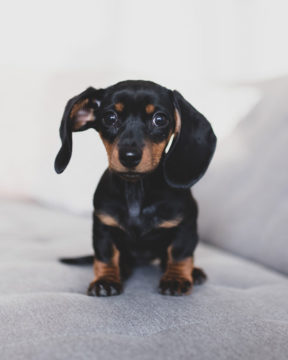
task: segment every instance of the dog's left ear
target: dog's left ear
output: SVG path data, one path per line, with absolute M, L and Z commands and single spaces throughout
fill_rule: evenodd
M 195 184 L 205 173 L 215 150 L 217 139 L 210 124 L 204 116 L 200 113 L 188 102 L 184 98 L 179 92 L 173 91 L 171 95 L 174 103 L 176 121 L 175 134 L 175 138 L 171 147 L 168 153 L 164 159 L 164 174 L 166 182 L 171 186 L 177 188 L 188 188 Z

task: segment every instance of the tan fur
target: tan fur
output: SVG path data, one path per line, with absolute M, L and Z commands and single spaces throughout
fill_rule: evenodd
M 177 218 L 170 220 L 166 220 L 160 223 L 157 227 L 160 228 L 170 228 L 178 226 L 182 220 L 182 218 L 178 217 Z
M 73 128 L 73 130 L 78 130 L 88 122 L 94 121 L 95 119 L 93 109 L 88 110 L 88 109 L 82 110 L 80 109 L 77 113 L 74 119 Z M 83 113 L 80 112 L 83 111 Z
M 101 134 L 100 135 L 100 136 L 105 147 L 107 154 L 108 158 L 109 168 L 115 171 L 125 171 L 125 169 L 122 165 L 119 160 L 119 156 L 117 142 L 110 144 L 107 140 L 103 138 Z
M 156 167 L 159 163 L 163 152 L 168 142 L 167 143 L 167 139 L 165 139 L 165 140 L 161 142 L 156 144 L 157 143 L 151 143 L 151 148 L 152 148 L 151 152 L 152 158 L 152 164 L 153 168 L 157 168 Z
M 72 109 L 70 114 L 70 118 L 73 119 L 73 130 L 78 130 L 88 122 L 94 121 L 95 119 L 94 112 L 92 108 L 90 109 L 84 106 L 88 105 L 89 99 L 83 99 L 85 100 L 79 102 L 74 105 Z
M 113 255 L 110 262 L 107 264 L 96 259 L 94 261 L 94 276 L 95 274 L 94 282 L 100 279 L 100 278 L 104 278 L 107 280 L 115 281 L 120 282 L 120 273 L 119 260 L 120 254 L 116 247 L 113 244 Z
M 146 104 L 145 110 L 147 114 L 152 114 L 155 110 L 155 106 L 152 104 L 148 104 L 147 106 Z
M 142 158 L 140 162 L 136 168 L 136 171 L 141 172 L 146 172 L 154 170 L 158 165 L 160 161 L 161 157 L 166 145 L 167 145 L 167 139 L 165 139 L 165 140 L 159 143 L 158 144 L 146 141 L 143 149 Z
M 168 257 L 167 264 L 167 268 L 163 277 L 164 278 L 168 279 L 169 278 L 173 278 L 184 279 L 190 281 L 192 284 L 193 280 L 192 276 L 193 266 L 193 257 L 188 257 L 180 261 L 175 261 L 172 256 L 172 246 L 169 246 L 167 250 Z
M 117 219 L 112 216 L 108 214 L 99 212 L 95 212 L 95 214 L 101 222 L 105 225 L 113 227 L 117 227 L 123 230 L 123 228 L 119 223 Z
M 175 109 L 175 128 L 174 132 L 176 135 L 180 133 L 181 127 L 181 118 L 179 113 L 177 109 Z
M 136 172 L 146 172 L 154 170 L 158 165 L 161 158 L 163 152 L 168 142 L 166 138 L 163 142 L 157 144 L 146 141 L 146 142 L 143 148 L 142 158 L 140 162 L 135 169 Z M 111 144 L 100 135 L 106 150 L 108 156 L 109 168 L 115 171 L 122 172 L 126 172 L 127 168 L 123 166 L 120 162 L 119 158 L 118 145 L 117 141 Z
M 81 108 L 82 110 L 89 101 L 89 99 L 87 98 L 82 101 L 78 102 L 73 106 L 71 111 L 70 114 L 70 118 L 72 119 Z
M 124 104 L 120 102 L 116 103 L 114 106 L 116 111 L 121 112 L 122 112 L 124 108 Z
M 155 143 L 148 141 L 146 141 L 143 148 L 142 157 L 140 163 L 136 166 L 135 171 L 141 173 L 153 171 L 158 165 L 160 161 L 162 154 L 172 135 L 172 130 L 168 137 L 168 138 L 159 143 Z M 106 149 L 110 169 L 119 172 L 126 172 L 127 168 L 123 166 L 120 162 L 119 158 L 118 145 L 117 141 L 112 144 L 105 140 L 100 133 L 100 136 Z M 175 110 L 175 117 L 176 125 L 175 130 L 180 131 L 180 119 L 179 114 L 177 110 Z

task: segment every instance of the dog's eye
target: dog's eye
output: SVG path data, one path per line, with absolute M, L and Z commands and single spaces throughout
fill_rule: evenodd
M 161 127 L 166 125 L 168 124 L 168 120 L 165 114 L 161 113 L 156 113 L 153 117 L 152 121 L 153 125 L 157 127 Z
M 109 126 L 113 126 L 117 122 L 118 118 L 117 114 L 113 112 L 108 112 L 103 115 L 103 121 L 105 125 Z

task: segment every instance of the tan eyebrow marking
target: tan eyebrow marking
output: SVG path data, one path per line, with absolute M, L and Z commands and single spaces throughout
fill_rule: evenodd
M 155 106 L 153 104 L 149 104 L 147 105 L 146 105 L 145 109 L 147 114 L 150 114 L 154 112 L 155 110 Z
M 117 219 L 110 215 L 105 213 L 99 212 L 97 213 L 95 213 L 95 214 L 101 222 L 105 225 L 113 227 L 117 227 L 121 229 L 121 230 L 125 230 L 124 229 L 119 223 Z
M 122 112 L 124 108 L 124 104 L 120 102 L 119 102 L 114 105 L 114 106 L 116 110 L 116 111 L 121 112 Z
M 170 228 L 178 226 L 183 219 L 181 217 L 177 217 L 177 218 L 169 220 L 166 220 L 160 223 L 157 227 L 160 228 Z

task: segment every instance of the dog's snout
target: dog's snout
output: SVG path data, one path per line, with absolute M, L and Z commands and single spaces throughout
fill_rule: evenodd
M 125 147 L 120 148 L 119 153 L 119 159 L 123 166 L 127 167 L 128 168 L 133 168 L 137 166 L 140 162 L 142 157 L 142 151 L 140 148 L 136 147 L 127 146 Z

